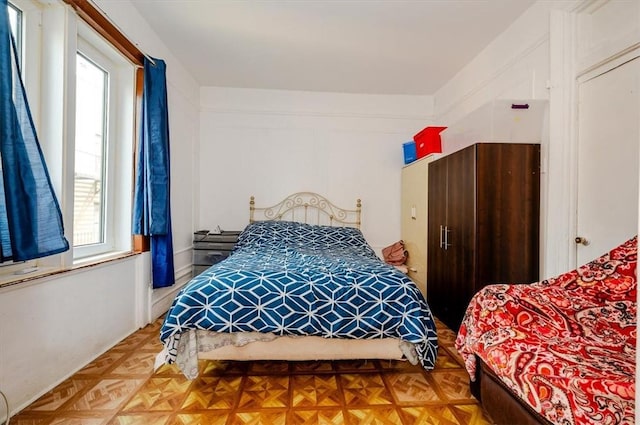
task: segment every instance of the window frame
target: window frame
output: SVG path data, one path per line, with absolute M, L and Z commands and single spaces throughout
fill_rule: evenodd
M 131 61 L 134 65 L 138 66 L 135 79 L 136 105 L 135 128 L 139 127 L 138 122 L 142 96 L 144 74 L 143 69 L 145 54 L 132 42 L 107 18 L 91 3 L 85 0 L 61 0 L 65 3 L 72 7 L 78 16 Z M 150 237 L 142 235 L 133 235 L 133 251 L 138 253 L 150 251 Z M 134 164 L 137 163 L 135 151 L 131 154 L 134 156 Z M 136 138 L 134 146 L 139 142 Z
M 8 3 L 14 8 L 21 11 L 22 19 L 22 24 L 20 28 L 21 45 L 20 47 L 21 51 L 19 56 L 23 82 L 28 93 L 32 118 L 37 129 L 39 127 L 40 119 L 40 109 L 34 105 L 40 105 L 40 63 L 41 59 L 40 55 L 42 43 L 41 42 L 42 32 L 41 28 L 42 6 L 38 1 L 32 0 L 9 0 Z
M 101 215 L 100 242 L 77 246 L 75 239 L 71 243 L 73 251 L 74 260 L 111 251 L 114 247 L 113 217 L 114 185 L 110 182 L 113 178 L 112 165 L 116 141 L 113 140 L 115 119 L 117 115 L 114 98 L 117 94 L 114 86 L 118 83 L 113 81 L 114 75 L 114 64 L 86 40 L 79 35 L 76 56 L 80 55 L 95 66 L 105 72 L 106 76 L 105 80 L 103 122 L 102 148 Z M 74 207 L 74 230 L 76 224 L 75 209 Z M 74 176 L 75 174 L 75 162 L 74 164 Z
M 16 46 L 20 53 L 19 55 L 19 61 L 21 68 L 23 63 L 24 53 L 23 43 L 24 33 L 23 27 L 24 19 L 24 14 L 21 8 L 15 5 L 11 2 L 8 2 L 8 8 L 15 11 L 18 19 L 16 27 L 16 31 L 14 35 Z
M 132 206 L 130 202 L 133 192 L 132 177 L 128 178 L 126 170 L 134 171 L 133 148 L 135 136 L 134 124 L 136 108 L 135 77 L 135 66 L 109 43 L 105 40 L 89 24 L 79 21 L 77 31 L 76 54 L 81 54 L 108 73 L 106 109 L 105 144 L 103 161 L 104 167 L 103 195 L 104 203 L 103 242 L 95 244 L 76 246 L 75 241 L 71 241 L 74 264 L 89 261 L 95 256 L 113 254 L 119 252 L 128 252 L 132 251 L 131 218 Z M 116 205 L 126 205 L 129 200 L 129 207 L 117 208 Z M 116 173 L 116 162 L 123 172 Z

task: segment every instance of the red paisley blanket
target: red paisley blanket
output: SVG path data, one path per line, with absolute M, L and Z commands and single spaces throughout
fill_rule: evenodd
M 528 285 L 491 285 L 478 292 L 470 303 L 456 340 L 456 347 L 464 359 L 469 373 L 474 380 L 476 365 L 475 358 L 476 354 L 518 395 L 544 417 L 556 424 L 633 424 L 635 407 L 636 295 L 637 236 L 601 257 L 575 270 L 548 280 Z

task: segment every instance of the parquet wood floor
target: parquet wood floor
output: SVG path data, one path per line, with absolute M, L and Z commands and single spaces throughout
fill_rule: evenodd
M 191 381 L 186 379 L 175 366 L 164 366 L 154 373 L 153 360 L 161 348 L 158 337 L 161 320 L 134 333 L 32 404 L 11 419 L 11 425 L 232 425 L 321 424 L 332 425 L 389 424 L 474 425 L 491 423 L 469 391 L 468 376 L 463 368 L 461 359 L 453 346 L 456 335 L 438 320 L 439 352 L 436 369 L 429 372 L 405 362 L 393 361 L 238 362 L 200 361 L 201 373 L 198 379 Z

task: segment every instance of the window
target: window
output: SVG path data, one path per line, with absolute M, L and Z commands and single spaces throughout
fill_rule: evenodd
M 135 102 L 134 67 L 93 30 L 83 23 L 79 23 L 76 59 L 75 84 L 75 140 L 73 170 L 73 259 L 82 261 L 92 256 L 118 251 L 127 251 L 131 249 L 131 205 L 133 158 L 133 122 Z
M 23 11 L 15 5 L 11 3 L 8 3 L 8 13 L 10 26 L 12 35 L 15 41 L 18 59 L 21 65 L 24 53 L 23 48 Z M 27 262 L 26 266 L 24 261 L 15 263 L 10 260 L 4 262 L 0 262 L 0 266 L 3 270 L 5 272 L 11 273 L 19 269 L 30 266 L 34 261 Z M 0 163 L 0 174 L 2 170 L 2 166 Z M 6 232 L 7 232 L 7 229 L 2 229 Z
M 9 18 L 12 34 L 16 43 L 16 47 L 18 52 L 19 60 L 21 60 L 22 54 L 22 11 L 15 6 L 11 3 L 8 3 L 8 10 Z
M 100 244 L 105 243 L 105 190 L 103 190 L 106 179 L 105 167 L 107 142 L 107 122 L 108 88 L 109 74 L 81 53 L 77 53 L 76 66 L 76 114 L 75 147 L 74 200 L 74 208 L 73 243 L 75 247 Z
M 17 8 L 9 2 L 8 7 L 9 22 L 11 29 L 12 34 L 16 43 L 16 47 L 19 53 L 19 58 L 21 55 L 21 45 L 19 40 L 21 40 L 22 16 L 21 10 Z M 8 241 L 7 229 L 3 227 L 3 243 Z M 13 261 L 8 260 L 3 263 L 0 263 L 4 266 L 11 264 L 13 264 Z M 4 212 L 4 200 L 2 200 L 2 208 Z M 0 162 L 0 172 L 2 172 L 2 165 Z
M 8 265 L 0 269 L 0 284 L 25 277 L 23 270 L 39 269 L 41 273 L 98 261 L 104 256 L 132 251 L 131 221 L 133 172 L 133 147 L 135 138 L 136 94 L 136 66 L 140 66 L 142 54 L 117 29 L 102 19 L 98 10 L 85 1 L 44 2 L 39 0 L 11 0 L 8 4 L 9 22 L 19 52 L 18 57 L 33 119 L 52 183 L 61 206 L 66 235 L 72 247 L 68 252 L 23 263 Z M 69 3 L 77 13 L 70 12 Z
M 43 2 L 36 0 L 10 0 L 8 9 L 11 28 L 19 53 L 20 65 L 33 119 L 52 183 L 60 202 L 67 238 L 72 246 L 70 252 L 0 268 L 0 284 L 24 277 L 23 270 L 37 269 L 44 272 L 71 267 L 76 264 L 100 261 L 100 256 L 132 251 L 131 223 L 132 199 L 134 126 L 136 110 L 136 66 L 141 64 L 141 53 L 113 27 L 99 19 L 99 12 L 86 1 Z M 72 13 L 66 3 L 72 4 L 77 14 Z
M 40 122 L 40 91 L 41 75 L 40 75 L 42 55 L 41 47 L 42 25 L 42 13 L 43 5 L 37 0 L 10 0 L 8 4 L 8 12 L 11 31 L 16 43 L 18 62 L 21 71 L 23 83 L 26 89 L 33 119 L 38 129 Z

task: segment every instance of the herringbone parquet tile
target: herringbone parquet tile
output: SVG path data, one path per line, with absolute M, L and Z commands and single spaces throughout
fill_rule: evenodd
M 49 417 L 36 417 L 29 415 L 23 414 L 19 414 L 19 415 L 11 419 L 11 424 L 16 425 L 16 424 L 21 425 L 47 425 L 51 423 L 52 419 Z
M 399 410 L 404 423 L 407 424 L 442 425 L 459 425 L 460 423 L 447 405 L 437 405 L 433 406 L 427 406 L 403 408 Z
M 148 375 L 152 374 L 156 353 L 144 351 L 136 351 L 131 354 L 120 363 L 112 372 L 113 374 L 124 375 L 132 375 L 139 374 Z
M 398 413 L 395 408 L 391 407 L 390 408 L 364 409 L 349 409 L 347 415 L 349 423 L 365 425 L 402 425 L 403 423 Z
M 288 407 L 288 400 L 289 380 L 289 376 L 257 376 L 249 375 L 246 379 L 239 404 L 239 408 L 243 409 L 262 408 Z
M 141 379 L 106 379 L 101 381 L 82 395 L 78 400 L 69 407 L 69 410 L 81 411 L 110 410 L 118 408 L 125 401 L 131 397 L 142 384 L 145 381 Z
M 481 408 L 478 404 L 461 404 L 459 405 L 450 405 L 449 407 L 452 412 L 459 418 L 461 424 L 478 425 L 486 425 L 491 424 L 485 416 Z
M 341 374 L 339 377 L 342 386 L 345 402 L 349 406 L 393 405 L 393 400 L 379 373 L 369 373 L 367 374 Z
M 265 410 L 263 411 L 253 411 L 236 413 L 230 420 L 230 425 L 286 425 L 287 415 L 286 410 L 280 410 L 276 411 L 270 410 Z
M 91 417 L 85 414 L 80 414 L 74 415 L 70 413 L 66 413 L 64 416 L 58 417 L 53 420 L 49 425 L 102 425 L 106 423 L 107 417 L 104 416 L 100 417 Z
M 455 369 L 460 368 L 461 365 L 456 359 L 457 356 L 454 356 L 447 351 L 443 346 L 438 349 L 438 356 L 436 360 L 436 368 L 441 369 L 448 369 L 453 368 Z
M 148 380 L 123 409 L 124 412 L 134 411 L 172 411 L 181 406 L 191 382 L 184 377 L 177 376 L 173 377 L 153 378 Z
M 181 410 L 187 411 L 200 410 L 227 410 L 231 409 L 236 405 L 238 396 L 240 393 L 240 387 L 242 380 L 242 376 L 230 376 L 228 377 L 203 377 L 194 382 L 182 406 Z
M 176 415 L 175 419 L 171 423 L 171 425 L 224 425 L 228 422 L 229 414 L 226 412 L 219 412 L 215 413 L 183 413 Z
M 77 375 L 101 375 L 108 371 L 108 369 L 113 368 L 119 360 L 123 358 L 127 353 L 122 351 L 109 351 L 90 363 L 78 372 Z
M 134 333 L 119 343 L 110 350 L 113 351 L 125 351 L 129 352 L 134 349 L 138 347 L 151 338 L 150 332 L 139 332 Z
M 49 411 L 55 410 L 85 388 L 96 383 L 94 380 L 86 379 L 70 378 L 40 398 L 30 406 L 30 410 Z
M 466 401 L 473 402 L 473 398 L 469 389 L 469 378 L 465 370 L 453 370 L 449 369 L 447 370 L 434 372 L 430 375 L 433 379 L 442 393 L 444 394 L 447 400 L 454 401 Z
M 302 375 L 291 377 L 292 393 L 292 407 L 339 406 L 343 404 L 342 395 L 338 388 L 336 377 L 332 375 Z
M 332 408 L 334 409 L 312 410 L 292 410 L 287 420 L 287 425 L 341 425 L 345 423 L 344 415 L 341 409 Z
M 142 345 L 138 348 L 141 350 L 149 351 L 157 353 L 158 352 L 162 349 L 162 344 L 158 338 L 154 335 Z
M 108 425 L 164 425 L 168 423 L 170 415 L 166 413 L 159 413 L 155 414 L 151 413 L 145 413 L 143 414 L 119 414 L 108 423 Z
M 415 372 L 410 373 L 392 373 L 384 375 L 398 404 L 435 402 L 436 403 L 440 402 L 440 398 L 427 378 L 423 373 Z
M 440 346 L 436 368 L 430 372 L 404 361 L 370 360 L 287 362 L 266 362 L 200 361 L 200 377 L 191 381 L 186 379 L 175 365 L 164 365 L 153 372 L 153 361 L 160 348 L 158 337 L 161 320 L 128 337 L 12 418 L 11 425 L 299 425 L 365 425 L 369 424 L 416 425 L 485 425 L 490 423 L 469 391 L 467 374 L 453 345 L 456 335 L 438 321 Z

